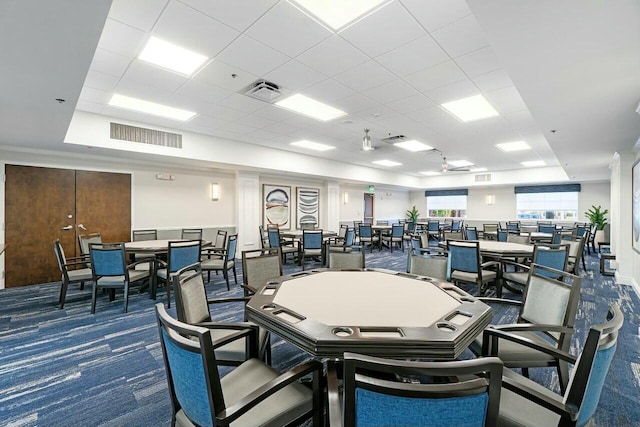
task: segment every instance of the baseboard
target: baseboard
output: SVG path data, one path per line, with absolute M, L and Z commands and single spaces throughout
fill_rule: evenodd
M 634 277 L 627 276 L 623 276 L 617 271 L 616 271 L 614 276 L 615 278 L 615 282 L 618 283 L 632 286 L 632 287 L 638 296 L 640 297 L 640 287 L 638 283 L 635 279 Z

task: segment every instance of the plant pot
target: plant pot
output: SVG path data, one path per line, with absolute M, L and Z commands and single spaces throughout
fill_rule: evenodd
M 594 244 L 595 248 L 599 248 L 598 243 L 602 242 L 606 242 L 606 239 L 604 230 L 597 230 L 595 236 L 594 240 Z

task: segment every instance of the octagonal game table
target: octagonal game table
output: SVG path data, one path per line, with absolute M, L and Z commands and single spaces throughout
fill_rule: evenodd
M 350 270 L 318 270 L 299 272 L 269 281 L 257 291 L 245 307 L 248 320 L 252 321 L 316 357 L 323 358 L 340 358 L 347 351 L 385 357 L 420 358 L 435 360 L 451 360 L 457 358 L 490 322 L 492 315 L 490 307 L 452 284 L 420 276 L 378 269 Z

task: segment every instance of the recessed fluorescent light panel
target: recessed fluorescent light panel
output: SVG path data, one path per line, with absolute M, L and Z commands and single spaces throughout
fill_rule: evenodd
M 380 160 L 376 161 L 373 161 L 372 163 L 377 165 L 390 167 L 399 166 L 403 164 L 394 161 L 386 160 Z
M 185 121 L 189 120 L 194 117 L 197 113 L 164 105 L 118 94 L 114 94 L 108 102 L 109 105 L 135 111 L 158 116 L 176 120 Z
M 418 173 L 427 176 L 435 176 L 440 175 L 440 172 L 432 171 L 421 171 Z
M 190 76 L 202 66 L 209 58 L 205 56 L 157 38 L 152 36 L 147 43 L 138 57 L 140 59 L 187 76 Z
M 512 142 L 495 144 L 496 147 L 505 152 L 507 152 L 527 150 L 531 149 L 531 148 L 526 142 L 522 141 L 516 141 Z
M 440 105 L 463 122 L 468 122 L 496 116 L 500 115 L 482 95 L 477 95 L 446 103 Z
M 347 113 L 298 93 L 275 103 L 275 105 L 288 109 L 297 113 L 305 115 L 321 121 L 327 121 L 346 115 Z
M 449 165 L 457 168 L 458 167 L 465 167 L 473 165 L 473 163 L 465 160 L 456 160 L 452 161 L 448 161 L 448 163 Z
M 471 168 L 469 171 L 473 173 L 484 172 L 488 171 L 486 170 L 488 169 L 484 167 L 480 167 L 478 168 Z
M 417 152 L 431 150 L 434 148 L 430 146 L 415 140 L 409 140 L 407 141 L 399 142 L 394 144 L 394 146 L 399 147 L 412 152 Z
M 536 160 L 534 161 L 525 161 L 521 162 L 522 165 L 526 167 L 535 167 L 544 166 L 547 164 L 542 160 Z
M 335 147 L 327 145 L 306 140 L 300 140 L 302 141 L 298 141 L 291 143 L 290 144 L 290 145 L 302 148 L 304 148 L 317 151 L 325 151 L 330 150 L 335 148 Z
M 388 0 L 351 0 L 347 1 L 343 0 L 293 0 L 292 4 L 297 4 L 314 17 L 328 26 L 336 32 L 349 24 L 361 19 L 385 5 L 391 2 Z

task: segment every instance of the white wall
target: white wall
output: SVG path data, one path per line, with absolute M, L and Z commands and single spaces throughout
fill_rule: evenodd
M 407 190 L 389 189 L 380 188 L 376 186 L 374 194 L 374 221 L 379 220 L 386 220 L 393 221 L 406 218 L 406 211 L 411 209 L 411 192 Z M 363 219 L 364 199 L 364 194 L 368 192 L 368 185 L 340 185 L 340 222 L 349 222 Z M 344 204 L 344 195 L 345 191 L 348 195 L 349 200 L 347 204 Z

